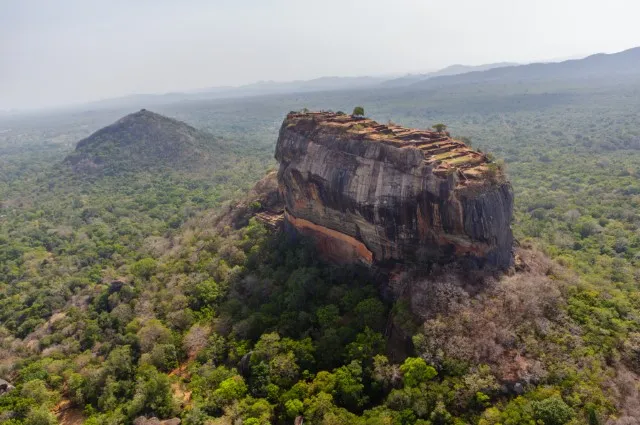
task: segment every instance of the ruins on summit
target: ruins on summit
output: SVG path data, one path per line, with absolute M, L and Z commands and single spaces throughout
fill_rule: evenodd
M 280 165 L 277 177 L 280 196 L 284 203 L 285 227 L 313 238 L 322 256 L 334 262 L 391 265 L 395 263 L 447 263 L 463 259 L 471 261 L 481 267 L 508 268 L 513 262 L 511 225 L 513 202 L 512 188 L 501 169 L 483 154 L 442 132 L 412 129 L 390 124 L 380 124 L 370 119 L 332 112 L 291 112 L 281 126 L 275 155 Z

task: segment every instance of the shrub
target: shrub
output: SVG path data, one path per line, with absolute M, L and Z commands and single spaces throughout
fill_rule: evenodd
M 156 344 L 153 348 L 150 353 L 143 355 L 143 358 L 148 355 L 149 363 L 156 367 L 159 371 L 167 372 L 177 367 L 178 366 L 177 355 L 177 350 L 173 344 Z
M 170 380 L 168 376 L 159 372 L 152 366 L 144 365 L 139 369 L 134 390 L 134 395 L 131 401 L 127 404 L 126 410 L 129 417 L 133 418 L 137 416 L 151 414 L 163 418 L 168 417 L 176 413 L 176 405 L 173 399 Z
M 405 386 L 410 387 L 414 387 L 435 377 L 437 374 L 436 370 L 422 359 L 409 357 L 404 362 L 400 367 L 400 372 L 402 373 Z
M 132 265 L 131 270 L 132 273 L 137 276 L 144 279 L 149 279 L 150 277 L 155 271 L 157 267 L 157 264 L 155 260 L 151 258 L 145 258 L 138 261 Z
M 564 425 L 572 419 L 575 413 L 559 396 L 553 396 L 541 401 L 537 401 L 532 403 L 535 418 L 542 421 L 546 425 Z
M 30 410 L 24 422 L 24 425 L 54 425 L 58 423 L 55 416 L 44 406 L 38 406 L 40 407 L 35 407 Z
M 438 123 L 432 126 L 436 132 L 440 133 L 444 132 L 447 128 L 446 124 Z
M 304 408 L 303 402 L 297 399 L 291 399 L 293 400 L 288 400 L 285 404 L 286 413 L 287 417 L 291 418 L 295 418 L 296 416 L 300 415 Z
M 212 393 L 212 397 L 215 402 L 220 408 L 236 400 L 240 400 L 246 395 L 248 388 L 241 376 L 236 375 L 223 381 L 218 388 Z

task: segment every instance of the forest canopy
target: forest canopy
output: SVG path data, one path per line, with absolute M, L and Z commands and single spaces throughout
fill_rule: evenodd
M 429 91 L 334 92 L 164 105 L 160 111 L 214 135 L 223 148 L 209 170 L 196 173 L 131 169 L 122 174 L 82 177 L 61 165 L 76 141 L 116 119 L 112 111 L 58 118 L 55 125 L 33 118 L 11 121 L 12 131 L 0 133 L 0 199 L 0 376 L 16 388 L 0 397 L 0 419 L 10 425 L 56 424 L 72 413 L 90 424 L 133 423 L 138 417 L 180 418 L 183 424 L 292 424 L 300 414 L 310 424 L 633 424 L 639 413 L 637 379 L 640 372 L 639 224 L 640 128 L 638 85 L 628 81 L 619 87 L 583 84 L 571 86 L 543 83 L 465 86 Z M 362 104 L 373 119 L 424 128 L 443 122 L 454 137 L 470 137 L 475 147 L 504 160 L 516 195 L 514 231 L 519 242 L 523 268 L 512 276 L 479 278 L 473 286 L 464 270 L 444 269 L 429 275 L 409 274 L 402 279 L 421 297 L 396 299 L 381 294 L 379 278 L 360 268 L 332 266 L 319 261 L 307 240 L 292 241 L 274 234 L 254 219 L 236 229 L 220 220 L 274 164 L 272 154 L 283 111 L 331 108 L 348 110 Z

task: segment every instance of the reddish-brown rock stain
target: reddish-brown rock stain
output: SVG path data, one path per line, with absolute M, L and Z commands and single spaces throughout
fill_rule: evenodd
M 299 232 L 314 239 L 317 248 L 321 256 L 331 261 L 341 264 L 347 264 L 359 261 L 369 265 L 373 263 L 373 254 L 363 243 L 352 237 L 345 234 L 294 216 L 285 211 L 285 219 Z

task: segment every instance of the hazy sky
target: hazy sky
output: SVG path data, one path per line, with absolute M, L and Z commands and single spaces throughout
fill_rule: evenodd
M 224 85 L 234 85 L 263 80 L 293 80 L 337 75 L 349 76 L 426 71 L 456 63 L 475 64 L 503 61 L 524 62 L 622 50 L 640 45 L 640 1 L 633 0 L 264 0 L 0 0 L 0 109 L 46 107 L 137 93 L 155 93 Z

